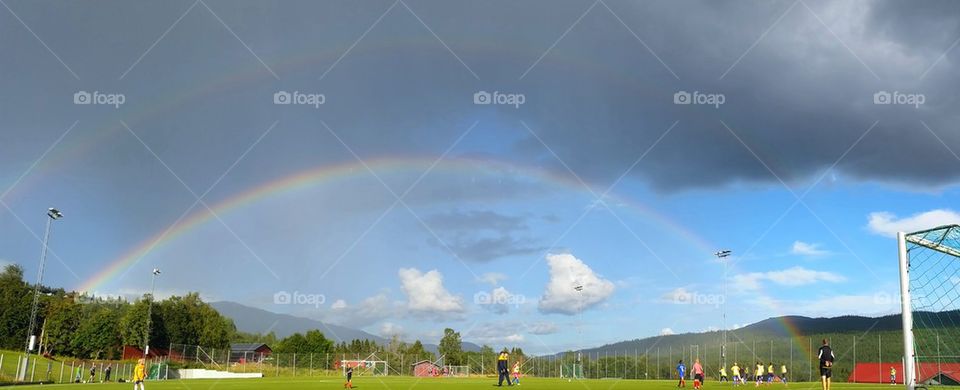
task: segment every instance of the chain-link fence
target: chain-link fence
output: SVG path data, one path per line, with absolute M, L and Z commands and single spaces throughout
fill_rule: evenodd
M 575 365 L 581 365 L 584 377 L 594 379 L 612 378 L 629 379 L 677 379 L 676 365 L 683 358 L 690 374 L 693 359 L 699 358 L 709 380 L 718 380 L 720 367 L 725 366 L 730 374 L 730 367 L 736 362 L 742 369 L 741 373 L 753 376 L 757 364 L 774 365 L 778 376 L 786 365 L 790 381 L 817 381 L 817 352 L 821 339 L 828 338 L 836 355 L 834 375 L 837 381 L 857 380 L 856 363 L 902 361 L 902 336 L 900 332 L 885 331 L 856 334 L 837 334 L 799 337 L 740 340 L 728 342 L 724 357 L 719 341 L 712 343 L 679 344 L 676 338 L 669 336 L 654 339 L 643 348 L 612 348 L 580 353 L 571 352 L 546 356 L 511 356 L 510 366 L 520 361 L 522 376 L 557 377 Z M 259 373 L 271 377 L 340 376 L 342 361 L 386 361 L 388 375 L 414 376 L 414 363 L 437 364 L 434 353 L 406 354 L 380 350 L 356 353 L 291 353 L 244 351 L 183 345 L 171 345 L 165 357 L 150 359 L 150 376 L 157 379 L 174 378 L 178 368 L 199 368 L 238 373 Z M 48 359 L 33 359 L 28 376 L 35 381 L 73 382 L 79 374 L 81 381 L 90 381 L 90 368 L 94 366 L 94 382 L 105 381 L 105 368 L 112 367 L 111 381 L 131 378 L 135 361 L 118 361 L 67 359 L 61 361 Z M 496 354 L 466 353 L 458 362 L 448 358 L 437 371 L 442 376 L 444 363 L 467 367 L 472 376 L 496 376 Z M 22 354 L 10 353 L 0 354 L 0 375 L 14 371 Z M 940 341 L 954 343 L 944 351 L 951 351 L 958 341 Z M 871 378 L 887 376 L 872 372 Z M 367 375 L 361 370 L 354 373 L 358 376 Z
M 562 371 L 577 364 L 582 365 L 584 377 L 595 379 L 611 378 L 632 379 L 676 379 L 676 365 L 683 358 L 689 373 L 694 360 L 699 358 L 709 380 L 719 379 L 719 370 L 724 365 L 729 373 L 734 362 L 742 368 L 742 372 L 752 377 L 758 362 L 766 368 L 773 364 L 777 375 L 781 375 L 781 367 L 786 366 L 790 381 L 812 381 L 818 378 L 817 351 L 823 338 L 829 338 L 837 357 L 834 374 L 838 380 L 857 380 L 854 368 L 858 362 L 901 361 L 902 333 L 885 331 L 856 334 L 838 334 L 782 338 L 767 338 L 727 342 L 725 357 L 721 352 L 720 342 L 677 345 L 668 335 L 646 348 L 620 349 L 611 348 L 577 354 L 573 352 L 547 356 L 511 357 L 511 367 L 516 360 L 521 362 L 523 375 L 541 377 L 560 377 Z M 410 355 L 380 351 L 361 353 L 233 353 L 227 350 L 184 346 L 171 346 L 171 357 L 179 350 L 184 362 L 192 362 L 213 369 L 221 369 L 232 372 L 261 372 L 266 376 L 318 376 L 341 375 L 339 361 L 371 359 L 371 354 L 376 354 L 376 360 L 387 361 L 389 375 L 413 375 L 413 364 L 424 361 L 433 362 L 433 354 Z M 496 376 L 496 354 L 468 353 L 460 363 L 469 367 L 470 374 L 476 376 Z
M 136 360 L 105 360 L 43 357 L 31 354 L 27 360 L 22 352 L 0 352 L 0 378 L 5 378 L 12 381 L 16 377 L 16 373 L 26 364 L 25 382 L 80 383 L 94 383 L 128 381 L 132 378 Z M 153 358 L 146 361 L 149 379 L 164 379 L 170 375 L 170 368 L 165 358 Z

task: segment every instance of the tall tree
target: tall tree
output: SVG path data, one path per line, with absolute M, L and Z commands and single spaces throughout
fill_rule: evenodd
M 43 346 L 43 353 L 48 354 L 73 355 L 73 351 L 71 346 L 73 337 L 80 325 L 81 315 L 81 309 L 80 305 L 76 303 L 72 297 L 52 299 L 47 309 L 45 317 L 46 319 L 45 324 Z M 111 328 L 116 329 L 115 323 Z
M 462 343 L 460 333 L 450 328 L 446 328 L 444 331 L 444 335 L 440 341 L 438 351 L 441 355 L 445 357 L 445 363 L 449 365 L 462 365 Z
M 0 348 L 4 349 L 19 350 L 25 347 L 24 343 L 26 339 L 29 322 L 29 318 L 31 299 L 30 289 L 23 279 L 23 268 L 15 264 L 4 266 L 3 271 L 0 275 Z

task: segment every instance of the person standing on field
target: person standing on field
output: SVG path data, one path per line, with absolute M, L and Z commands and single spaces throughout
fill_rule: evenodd
M 108 365 L 104 370 L 104 381 L 106 382 L 110 382 L 111 380 L 112 366 L 112 364 L 108 364 Z
M 719 382 L 724 382 L 728 381 L 728 379 L 726 367 L 721 367 L 719 371 L 719 375 L 720 377 Z
M 508 363 L 509 355 L 506 349 L 503 349 L 498 358 L 497 364 L 498 376 L 498 387 L 502 387 L 502 384 L 505 380 L 509 386 L 513 386 L 509 377 L 509 367 Z
M 520 371 L 521 367 L 519 361 L 514 362 L 513 371 L 513 378 L 514 384 L 519 385 L 520 385 Z
M 146 378 L 145 360 L 142 357 L 138 362 L 134 369 L 133 379 L 134 383 L 134 390 L 145 390 L 144 386 L 144 382 Z
M 676 368 L 677 373 L 679 377 L 679 381 L 677 386 L 678 388 L 685 387 L 685 376 L 686 368 L 684 364 L 682 359 L 678 361 L 678 365 Z
M 694 390 L 700 390 L 702 384 L 704 380 L 704 371 L 699 359 L 700 358 L 696 358 L 693 366 L 694 382 Z
M 822 339 L 822 345 L 818 351 L 818 355 L 819 361 L 822 390 L 830 390 L 832 373 L 832 369 L 835 357 L 827 339 Z
M 757 362 L 755 374 L 755 387 L 759 387 L 763 382 L 763 381 L 765 374 L 765 368 L 762 362 Z
M 890 384 L 892 385 L 896 385 L 896 377 L 897 373 L 896 369 L 892 366 L 890 368 Z
M 740 374 L 741 376 L 740 368 L 736 362 L 735 362 L 731 368 L 731 370 L 733 377 L 733 382 L 734 386 L 739 386 L 742 381 Z
M 786 387 L 787 383 L 787 367 L 784 363 L 781 366 L 781 374 L 780 378 L 782 382 Z

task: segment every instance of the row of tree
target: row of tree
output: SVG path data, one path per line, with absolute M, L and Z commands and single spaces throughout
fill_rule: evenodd
M 39 336 L 41 354 L 97 359 L 119 359 L 125 345 L 141 347 L 146 344 L 147 329 L 150 328 L 149 343 L 154 348 L 165 348 L 172 344 L 195 345 L 212 348 L 229 348 L 230 342 L 259 342 L 269 345 L 274 352 L 285 354 L 322 354 L 354 356 L 375 354 L 399 367 L 415 360 L 438 360 L 438 355 L 427 351 L 421 341 L 405 342 L 395 337 L 385 346 L 371 340 L 356 340 L 338 343 L 328 338 L 318 329 L 279 338 L 274 333 L 258 334 L 238 332 L 232 320 L 221 315 L 195 293 L 155 301 L 148 294 L 131 302 L 121 298 L 102 298 L 86 296 L 56 288 L 41 286 L 35 335 Z M 34 290 L 24 279 L 23 269 L 17 265 L 7 265 L 0 273 L 0 349 L 21 350 L 25 347 Z M 478 362 L 489 362 L 493 367 L 498 352 L 486 345 L 479 351 L 463 351 L 460 333 L 448 328 L 440 341 L 438 351 L 446 365 L 486 365 Z M 523 350 L 512 349 L 511 359 L 523 358 Z
M 174 343 L 226 348 L 235 335 L 237 330 L 231 320 L 222 316 L 195 293 L 154 301 L 148 294 L 132 302 L 120 298 L 108 299 L 86 296 L 58 289 L 41 286 L 35 335 L 39 336 L 39 351 L 44 354 L 99 359 L 115 359 L 120 357 L 124 345 L 145 346 L 149 322 L 151 346 L 163 348 Z M 34 293 L 33 287 L 24 281 L 23 269 L 17 265 L 7 265 L 0 274 L 0 348 L 18 350 L 25 348 Z

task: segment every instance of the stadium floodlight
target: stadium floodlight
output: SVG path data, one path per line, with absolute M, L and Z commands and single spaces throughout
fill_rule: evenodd
M 54 208 L 48 208 L 45 232 L 41 254 L 38 271 L 37 281 L 34 287 L 34 297 L 32 303 L 26 342 L 24 358 L 22 364 L 22 369 L 18 369 L 17 376 L 17 380 L 22 381 L 26 379 L 27 364 L 31 352 L 34 348 L 36 337 L 34 333 L 36 326 L 36 320 L 39 304 L 40 288 L 44 273 L 45 263 L 51 230 L 52 222 L 63 217 L 63 214 L 58 210 Z
M 728 262 L 724 260 L 733 254 L 731 250 L 720 250 L 714 254 L 723 264 L 724 268 L 722 280 L 723 286 L 723 300 L 720 305 L 721 306 L 722 328 L 721 359 L 721 363 L 722 367 L 726 367 L 727 328 L 726 323 L 726 313 L 725 309 L 726 305 L 727 292 Z
M 573 371 L 574 373 L 574 378 L 577 378 L 576 374 L 578 365 L 580 368 L 580 372 L 582 372 L 582 351 L 584 347 L 583 342 L 583 295 L 584 285 L 579 283 L 575 283 L 574 290 L 578 292 L 578 327 L 579 349 L 577 353 Z
M 152 271 L 151 284 L 151 292 L 149 297 L 147 319 L 146 323 L 145 336 L 145 340 L 144 357 L 146 358 L 149 353 L 149 346 L 150 334 L 152 322 L 152 307 L 154 299 L 156 278 L 161 274 L 161 270 L 158 268 L 154 268 Z
M 940 333 L 945 333 L 948 339 L 956 339 L 956 333 L 951 333 L 951 327 L 943 324 L 954 324 L 960 317 L 960 279 L 957 275 L 960 271 L 960 225 L 946 225 L 911 233 L 897 232 L 900 285 L 900 301 L 904 341 L 903 382 L 907 390 L 934 384 L 943 384 L 945 371 L 940 369 L 942 360 L 955 361 L 955 357 L 940 355 L 941 340 Z

